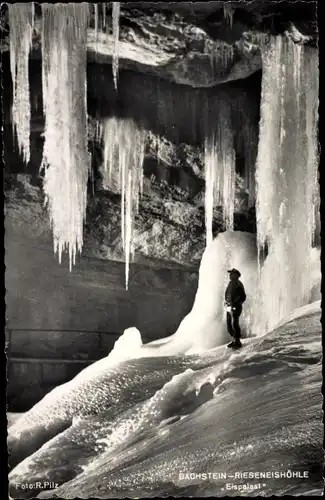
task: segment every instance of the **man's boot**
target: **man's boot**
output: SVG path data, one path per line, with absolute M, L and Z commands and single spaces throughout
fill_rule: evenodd
M 231 347 L 238 348 L 242 347 L 242 344 L 239 338 L 236 338 L 234 342 L 233 342 Z
M 233 341 L 226 346 L 229 348 L 234 347 L 235 341 Z

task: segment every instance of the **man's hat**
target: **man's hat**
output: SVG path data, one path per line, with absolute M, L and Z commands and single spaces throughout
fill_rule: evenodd
M 241 275 L 241 274 L 237 269 L 233 268 L 234 269 L 228 270 L 228 274 L 229 272 L 230 274 L 233 273 L 237 274 L 239 278 Z

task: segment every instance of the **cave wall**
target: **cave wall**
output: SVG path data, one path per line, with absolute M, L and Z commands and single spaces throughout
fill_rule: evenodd
M 69 272 L 67 259 L 63 258 L 61 266 L 53 252 L 52 237 L 48 226 L 43 233 L 42 206 L 37 206 L 33 212 L 28 204 L 16 210 L 12 207 L 6 210 L 5 228 L 6 290 L 6 307 L 7 327 L 11 329 L 21 328 L 47 330 L 90 330 L 111 332 L 114 336 L 121 334 L 125 328 L 136 325 L 148 340 L 173 333 L 179 322 L 191 307 L 196 290 L 196 271 L 177 268 L 165 268 L 157 263 L 153 266 L 137 263 L 131 264 L 129 290 L 125 290 L 125 268 L 123 263 L 104 260 L 85 255 L 79 257 L 75 267 Z

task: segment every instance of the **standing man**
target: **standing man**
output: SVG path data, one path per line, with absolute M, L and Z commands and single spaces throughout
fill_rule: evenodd
M 246 299 L 246 295 L 244 287 L 242 283 L 239 279 L 241 274 L 238 270 L 233 268 L 234 269 L 228 270 L 230 280 L 225 293 L 225 300 L 227 311 L 227 325 L 228 333 L 235 339 L 227 347 L 241 347 L 242 345 L 240 340 L 241 336 L 241 330 L 239 324 L 239 318 L 242 312 L 242 305 Z

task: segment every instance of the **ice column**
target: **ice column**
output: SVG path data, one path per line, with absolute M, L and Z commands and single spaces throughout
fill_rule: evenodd
M 267 246 L 268 252 L 266 260 L 260 263 L 261 308 L 259 329 L 265 331 L 275 326 L 286 314 L 308 302 L 311 285 L 311 252 L 315 223 L 314 216 L 317 197 L 317 108 L 318 68 L 315 56 L 285 37 L 277 36 L 269 39 L 262 48 L 263 67 L 260 130 L 256 174 L 256 199 L 257 237 L 259 251 Z
M 232 230 L 234 222 L 235 182 L 235 159 L 234 143 L 231 116 L 229 103 L 222 99 L 214 106 L 208 101 L 205 111 L 207 116 L 206 123 L 206 136 L 204 148 L 205 178 L 206 185 L 205 194 L 205 207 L 206 221 L 207 243 L 212 242 L 212 232 L 213 210 L 215 205 L 222 206 L 223 216 L 223 220 L 226 230 Z

